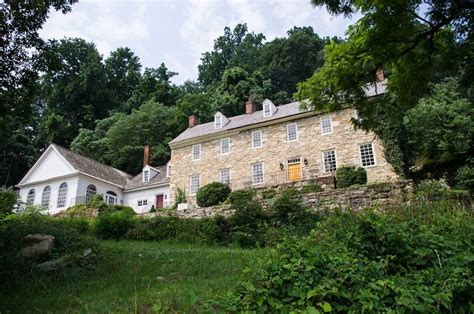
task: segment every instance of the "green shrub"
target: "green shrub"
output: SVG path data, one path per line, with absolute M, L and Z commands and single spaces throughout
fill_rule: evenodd
M 11 214 L 14 207 L 17 201 L 18 196 L 17 195 L 13 189 L 4 187 L 0 187 L 0 218 L 5 215 Z
M 134 223 L 134 216 L 135 214 L 132 208 L 123 206 L 117 207 L 121 210 L 112 210 L 106 211 L 100 214 L 97 219 L 95 223 L 94 230 L 96 235 L 101 238 L 106 239 L 112 238 L 115 239 L 119 239 L 125 236 L 126 233 L 133 227 Z
M 472 192 L 474 192 L 474 159 L 469 159 L 467 163 L 463 166 L 458 169 L 455 179 L 456 183 L 456 188 L 461 189 L 468 190 Z
M 273 209 L 273 213 L 278 222 L 283 224 L 290 223 L 293 221 L 298 219 L 304 211 L 302 204 L 301 194 L 297 191 L 292 189 L 282 191 L 275 201 L 272 208 Z
M 471 313 L 474 305 L 474 260 L 472 254 L 474 247 L 474 222 L 470 209 L 463 209 L 452 203 L 442 202 L 420 205 L 416 207 L 403 207 L 385 213 L 369 212 L 339 212 L 330 216 L 313 232 L 305 238 L 289 237 L 266 262 L 265 270 L 255 270 L 251 281 L 242 284 L 238 294 L 230 297 L 229 311 L 248 312 L 326 312 L 331 311 L 339 313 L 385 312 L 389 309 L 394 312 L 453 313 Z
M 354 185 L 362 185 L 367 184 L 367 173 L 365 169 L 360 167 L 350 166 L 344 166 L 337 169 L 336 174 L 337 188 L 343 188 L 348 187 Z
M 157 211 L 154 205 L 153 204 L 150 210 L 150 213 L 155 213 Z
M 274 198 L 277 194 L 277 191 L 274 189 L 266 189 L 262 191 L 262 198 L 265 199 L 270 199 Z
M 187 203 L 187 198 L 186 194 L 183 189 L 177 188 L 175 194 L 175 202 L 173 206 L 173 208 L 177 208 L 178 204 L 185 203 Z
M 215 182 L 208 184 L 199 189 L 196 195 L 197 204 L 202 207 L 207 207 L 217 205 L 225 201 L 228 197 L 231 191 L 230 187 L 226 184 L 219 182 Z
M 302 193 L 306 194 L 309 193 L 319 192 L 323 191 L 323 188 L 318 184 L 307 184 L 302 187 Z
M 242 206 L 242 205 L 250 202 L 253 201 L 256 195 L 256 191 L 253 189 L 242 189 L 244 190 L 240 190 L 234 191 L 230 193 L 228 198 L 230 202 L 233 206 Z
M 116 212 L 120 212 L 124 211 L 128 213 L 135 214 L 135 213 L 132 208 L 127 206 L 121 205 L 106 205 L 106 206 L 102 208 L 99 212 L 99 216 L 105 214 Z

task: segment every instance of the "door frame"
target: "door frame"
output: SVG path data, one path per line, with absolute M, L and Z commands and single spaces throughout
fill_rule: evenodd
M 288 181 L 298 181 L 302 180 L 302 170 L 303 172 L 302 165 L 302 157 L 300 156 L 301 157 L 287 158 L 286 161 L 287 169 L 286 173 L 287 175 Z M 289 165 L 299 164 L 300 168 L 299 169 L 299 180 L 291 180 L 290 176 Z M 291 160 L 295 160 L 295 162 L 292 162 L 290 163 Z M 299 160 L 297 163 L 296 160 Z
M 155 207 L 158 208 L 163 208 L 164 206 L 164 193 L 158 193 L 156 194 L 155 195 Z M 158 207 L 158 197 L 161 196 L 162 196 L 162 206 L 160 207 Z

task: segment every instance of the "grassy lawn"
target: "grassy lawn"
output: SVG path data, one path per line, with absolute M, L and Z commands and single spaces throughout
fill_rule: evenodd
M 99 269 L 79 278 L 60 279 L 41 276 L 29 279 L 19 283 L 14 289 L 0 292 L 0 313 L 63 312 L 101 313 L 112 312 L 152 312 L 158 309 L 168 312 L 200 312 L 213 310 L 205 301 L 217 296 L 225 294 L 235 288 L 246 275 L 242 270 L 250 266 L 255 267 L 258 258 L 268 253 L 268 250 L 247 250 L 236 248 L 214 247 L 179 243 L 159 242 L 115 241 L 100 241 L 101 253 L 99 259 Z

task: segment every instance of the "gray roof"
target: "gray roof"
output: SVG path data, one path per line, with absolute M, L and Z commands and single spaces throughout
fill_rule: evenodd
M 162 166 L 156 167 L 151 167 L 159 172 L 152 179 L 147 182 L 143 182 L 142 177 L 142 173 L 139 174 L 129 181 L 125 186 L 125 190 L 129 190 L 132 189 L 145 187 L 150 186 L 152 186 L 163 183 L 168 183 L 170 178 L 166 176 L 167 172 L 166 169 L 166 165 Z
M 277 110 L 272 116 L 264 118 L 262 110 L 256 111 L 250 114 L 245 114 L 228 118 L 229 120 L 227 124 L 218 129 L 214 129 L 214 122 L 204 123 L 187 129 L 169 143 L 172 144 L 193 138 L 238 128 L 263 122 L 270 121 L 294 115 L 308 111 L 308 110 L 300 110 L 300 102 L 293 102 L 288 104 L 277 106 Z
M 131 175 L 120 170 L 104 164 L 97 161 L 74 152 L 56 144 L 52 144 L 53 147 L 71 164 L 73 168 L 79 171 L 84 173 L 118 185 L 125 186 L 132 177 Z
M 228 117 L 229 120 L 227 124 L 218 129 L 214 129 L 214 122 L 204 123 L 187 129 L 171 141 L 170 144 L 176 143 L 198 137 L 212 134 L 228 130 L 236 129 L 242 127 L 287 117 L 310 111 L 310 109 L 304 110 L 300 108 L 300 102 L 293 102 L 288 104 L 277 106 L 277 111 L 272 116 L 264 118 L 262 110 L 249 114 L 245 114 L 233 117 Z M 387 79 L 383 81 L 372 84 L 367 84 L 365 89 L 367 97 L 370 97 L 382 94 L 386 92 Z

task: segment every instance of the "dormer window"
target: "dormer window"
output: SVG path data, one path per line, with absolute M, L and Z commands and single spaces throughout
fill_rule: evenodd
M 274 115 L 277 110 L 277 108 L 273 103 L 271 100 L 265 99 L 262 104 L 263 108 L 263 117 L 265 118 Z
M 150 171 L 148 170 L 144 170 L 143 173 L 143 182 L 148 182 L 150 178 Z
M 215 128 L 218 129 L 222 127 L 222 116 L 220 115 L 216 115 L 215 118 Z

